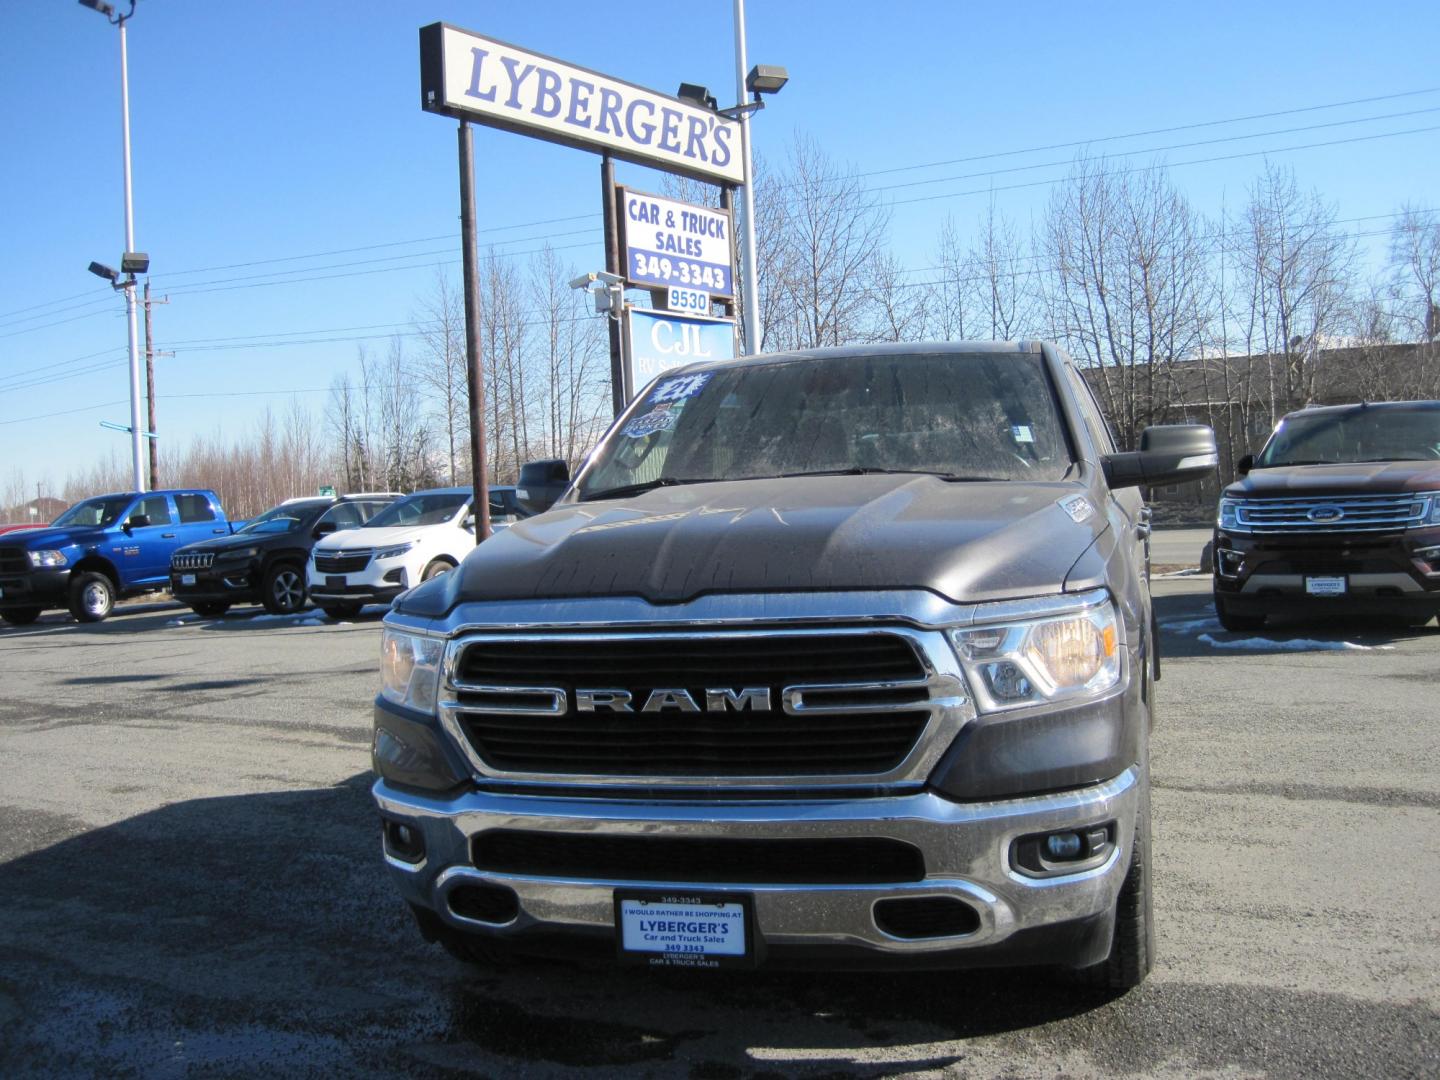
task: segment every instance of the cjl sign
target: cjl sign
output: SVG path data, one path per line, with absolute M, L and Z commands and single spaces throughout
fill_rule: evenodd
M 735 357 L 735 325 L 733 320 L 704 318 L 649 309 L 629 308 L 625 325 L 629 345 L 625 351 L 630 361 L 630 397 L 667 369 L 694 362 L 730 359 Z

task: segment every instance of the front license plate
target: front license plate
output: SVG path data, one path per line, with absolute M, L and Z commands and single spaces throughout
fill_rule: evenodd
M 197 580 L 196 575 L 192 574 L 182 574 L 180 577 L 180 581 L 182 585 L 195 585 Z
M 344 588 L 347 583 L 345 576 L 327 576 L 325 579 L 326 586 L 333 588 Z
M 1340 596 L 1346 594 L 1347 584 L 1345 576 L 1306 576 L 1305 581 L 1305 588 L 1307 593 L 1314 596 Z
M 732 894 L 692 894 L 616 891 L 615 912 L 620 960 L 655 967 L 717 968 L 754 966 L 753 922 L 750 897 Z

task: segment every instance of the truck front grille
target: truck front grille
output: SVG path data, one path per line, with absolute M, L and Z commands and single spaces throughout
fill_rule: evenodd
M 372 549 L 352 549 L 341 551 L 330 551 L 315 549 L 314 559 L 317 572 L 324 574 L 345 574 L 364 570 L 370 561 L 373 553 Z
M 1421 524 L 1429 514 L 1431 496 L 1408 494 L 1393 495 L 1316 497 L 1282 499 L 1246 499 L 1237 504 L 1237 520 L 1239 525 L 1256 533 L 1289 533 L 1300 534 L 1398 531 Z
M 926 875 L 923 854 L 911 844 L 885 838 L 757 839 L 596 835 L 501 829 L 479 833 L 472 842 L 473 863 L 484 871 L 532 876 L 643 882 L 730 884 L 888 884 L 919 881 Z
M 214 552 L 185 553 L 181 552 L 172 555 L 171 566 L 173 570 L 203 570 L 211 567 L 214 560 Z
M 867 632 L 799 632 L 564 636 L 476 639 L 465 644 L 456 661 L 450 691 L 457 728 L 487 770 L 502 775 L 608 778 L 723 777 L 854 777 L 889 773 L 905 762 L 933 716 L 928 672 L 908 637 L 880 630 Z M 586 691 L 604 703 L 585 710 Z
M 24 573 L 30 570 L 30 564 L 25 550 L 20 548 L 0 548 L 0 573 Z

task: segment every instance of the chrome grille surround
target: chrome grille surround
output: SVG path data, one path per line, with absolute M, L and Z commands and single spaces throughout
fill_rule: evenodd
M 1436 493 L 1403 493 L 1394 495 L 1313 497 L 1264 499 L 1248 498 L 1235 500 L 1238 528 L 1257 534 L 1289 533 L 1294 534 L 1404 531 L 1424 524 L 1437 497 Z
M 894 625 L 870 625 L 839 622 L 825 627 L 801 626 L 630 631 L 568 631 L 468 633 L 447 643 L 439 705 L 440 721 L 464 755 L 477 778 L 549 785 L 616 787 L 727 788 L 824 788 L 920 785 L 963 725 L 975 715 L 959 665 L 942 631 Z M 695 644 L 707 641 L 746 639 L 763 642 L 782 652 L 788 642 L 859 635 L 887 635 L 907 642 L 918 660 L 915 679 L 800 684 L 782 681 L 774 685 L 775 711 L 781 716 L 854 716 L 858 713 L 926 712 L 928 716 L 913 742 L 894 767 L 882 772 L 847 773 L 843 772 L 753 774 L 729 772 L 677 775 L 510 771 L 493 767 L 474 745 L 465 728 L 466 712 L 479 712 L 478 701 L 493 699 L 482 708 L 486 714 L 545 717 L 560 716 L 567 711 L 567 692 L 563 687 L 535 685 L 482 685 L 465 682 L 458 674 L 465 649 L 491 642 L 566 642 L 602 643 L 622 648 L 628 642 Z M 860 706 L 844 699 L 857 693 L 894 694 L 898 700 Z M 686 713 L 671 714 L 677 726 L 686 723 Z M 839 701 L 825 702 L 826 695 L 839 695 Z
M 215 556 L 214 552 L 207 552 L 189 553 L 178 552 L 172 555 L 171 566 L 172 570 L 203 570 L 212 567 Z

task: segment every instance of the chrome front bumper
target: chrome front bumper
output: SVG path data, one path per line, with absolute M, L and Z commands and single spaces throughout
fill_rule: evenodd
M 533 931 L 568 930 L 614 935 L 614 889 L 638 887 L 751 894 L 757 934 L 769 946 L 844 947 L 895 958 L 1002 944 L 1017 933 L 1110 913 L 1128 867 L 1139 795 L 1138 772 L 1134 767 L 1108 782 L 1066 793 L 978 803 L 956 803 L 930 792 L 885 798 L 709 802 L 631 801 L 537 797 L 470 792 L 449 800 L 427 799 L 377 781 L 372 790 L 383 818 L 419 829 L 425 840 L 425 858 L 414 864 L 384 854 L 404 898 L 460 930 L 516 940 Z M 481 872 L 471 863 L 471 838 L 489 829 L 627 836 L 767 839 L 884 837 L 912 844 L 925 855 L 925 879 L 898 884 L 828 885 L 570 879 Z M 1009 861 L 1013 841 L 1024 835 L 1103 824 L 1114 822 L 1115 849 L 1102 865 L 1075 874 L 1039 879 L 1016 872 Z M 899 939 L 880 929 L 872 912 L 877 900 L 948 896 L 968 903 L 979 915 L 979 928 L 964 935 L 919 939 Z M 505 923 L 483 922 L 456 914 L 448 901 L 452 890 L 463 884 L 498 885 L 515 892 L 519 913 Z

